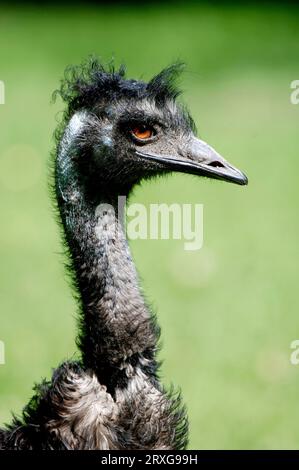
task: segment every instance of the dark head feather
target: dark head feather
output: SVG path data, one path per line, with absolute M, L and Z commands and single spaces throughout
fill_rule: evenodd
M 181 73 L 184 67 L 183 63 L 178 62 L 171 65 L 162 70 L 160 73 L 153 77 L 147 85 L 147 91 L 148 95 L 154 99 L 159 104 L 164 104 L 166 100 L 175 100 L 179 96 L 181 92 L 177 86 L 177 78 Z
M 116 71 L 114 64 L 110 63 L 106 66 L 102 65 L 97 58 L 91 58 L 79 66 L 70 66 L 66 69 L 64 79 L 62 80 L 60 89 L 54 92 L 54 99 L 58 93 L 68 105 L 68 109 L 67 113 L 68 117 L 79 109 L 86 108 L 92 110 L 96 106 L 102 103 L 112 102 L 121 98 L 129 98 L 138 99 L 147 98 L 154 99 L 158 105 L 162 105 L 168 100 L 175 100 L 180 93 L 176 85 L 176 79 L 181 72 L 183 67 L 183 63 L 178 63 L 171 65 L 160 72 L 147 83 L 140 81 L 130 79 L 126 79 L 125 68 L 122 64 Z

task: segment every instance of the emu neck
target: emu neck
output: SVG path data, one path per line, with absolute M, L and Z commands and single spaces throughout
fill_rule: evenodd
M 96 372 L 101 381 L 109 386 L 114 379 L 117 383 L 125 379 L 121 376 L 126 375 L 126 367 L 138 364 L 154 363 L 154 359 L 157 337 L 157 328 L 153 322 L 138 285 L 138 278 L 118 213 L 117 203 L 119 192 L 115 191 L 110 194 L 104 188 L 97 190 L 97 197 L 93 198 L 90 193 L 87 179 L 83 180 L 73 159 L 62 150 L 58 156 L 56 164 L 56 192 L 66 240 L 69 249 L 75 284 L 81 301 L 80 332 L 78 342 L 82 355 L 84 365 Z M 102 204 L 109 204 L 104 211 Z

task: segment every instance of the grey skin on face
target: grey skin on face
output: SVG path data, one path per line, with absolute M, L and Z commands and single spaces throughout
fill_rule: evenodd
M 246 185 L 248 180 L 245 174 L 225 160 L 217 151 L 204 141 L 197 138 L 194 122 L 185 108 L 169 97 L 165 99 L 162 105 L 153 98 L 140 97 L 142 99 L 124 100 L 109 105 L 108 109 L 102 109 L 102 113 L 105 117 L 105 125 L 101 122 L 94 122 L 94 135 L 98 136 L 99 141 L 94 143 L 94 148 L 99 150 L 100 159 L 99 166 L 105 163 L 105 167 L 100 169 L 102 173 L 107 173 L 108 179 L 115 172 L 125 174 L 127 183 L 132 179 L 132 184 L 144 177 L 161 173 L 174 171 L 192 174 L 230 182 L 241 185 Z M 107 164 L 114 162 L 114 171 L 107 172 Z M 103 160 L 103 154 L 108 157 Z

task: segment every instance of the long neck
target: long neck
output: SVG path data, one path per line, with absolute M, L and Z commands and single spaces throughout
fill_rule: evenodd
M 153 320 L 138 286 L 138 278 L 118 213 L 118 194 L 116 190 L 110 194 L 107 188 L 98 191 L 96 197 L 89 192 L 88 181 L 80 173 L 78 163 L 66 146 L 60 146 L 56 162 L 56 193 L 66 240 L 69 249 L 74 279 L 81 302 L 80 331 L 78 341 L 84 365 L 95 371 L 102 382 L 112 388 L 124 380 L 127 373 L 126 368 L 137 364 L 154 376 L 156 368 L 155 357 L 158 329 Z

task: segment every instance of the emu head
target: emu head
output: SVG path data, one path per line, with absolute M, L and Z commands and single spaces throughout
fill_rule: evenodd
M 243 185 L 247 184 L 246 176 L 222 157 L 209 145 L 195 136 L 195 125 L 187 110 L 176 101 L 179 93 L 175 85 L 175 80 L 181 69 L 181 65 L 173 65 L 165 69 L 147 83 L 140 81 L 126 79 L 124 69 L 116 71 L 111 67 L 108 71 L 96 60 L 91 60 L 88 64 L 71 70 L 63 83 L 59 93 L 69 105 L 65 115 L 65 127 L 61 144 L 62 150 L 70 152 L 80 167 L 80 174 L 88 178 L 88 182 L 96 187 L 116 187 L 120 190 L 129 191 L 132 186 L 143 178 L 173 171 L 188 173 L 219 179 Z

